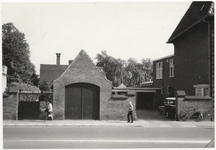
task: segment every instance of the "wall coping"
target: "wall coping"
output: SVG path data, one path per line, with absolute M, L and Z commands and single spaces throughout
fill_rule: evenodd
M 185 96 L 185 99 L 183 100 L 212 100 L 212 98 L 208 96 Z

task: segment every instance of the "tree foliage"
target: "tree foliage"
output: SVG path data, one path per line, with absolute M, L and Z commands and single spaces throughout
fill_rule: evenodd
M 102 67 L 108 80 L 112 81 L 113 85 L 113 86 L 117 87 L 118 86 L 122 83 L 126 85 L 127 86 L 140 86 L 142 82 L 148 81 L 151 80 L 152 74 L 152 64 L 151 59 L 147 58 L 148 59 L 142 59 L 141 63 L 138 63 L 137 59 L 131 58 L 126 61 L 121 59 L 115 59 L 114 57 L 110 56 L 105 52 L 107 51 L 102 51 L 101 54 L 97 54 L 96 59 L 97 61 L 96 66 L 101 67 Z
M 31 83 L 31 78 L 34 73 L 35 75 L 35 67 L 30 61 L 30 57 L 29 44 L 26 42 L 24 33 L 22 33 L 12 24 L 14 23 L 9 23 L 2 25 L 2 46 L 3 54 L 2 52 L 3 65 L 6 65 L 8 68 L 7 76 L 8 78 L 8 83 L 14 82 L 18 82 Z
M 97 54 L 96 59 L 97 59 L 97 63 L 96 66 L 101 67 L 102 67 L 108 80 L 112 81 L 114 87 L 120 85 L 126 73 L 127 73 L 124 67 L 125 61 L 124 61 L 120 59 L 116 59 L 108 55 L 107 55 L 106 51 L 102 51 L 101 54 Z

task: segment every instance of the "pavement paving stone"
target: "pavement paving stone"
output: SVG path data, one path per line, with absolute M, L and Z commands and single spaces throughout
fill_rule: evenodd
M 51 121 L 37 120 L 4 120 L 2 124 L 4 125 L 2 126 L 67 126 L 92 127 L 98 127 L 96 126 L 105 127 L 110 127 L 114 126 L 123 127 L 166 127 L 203 127 L 214 128 L 214 122 L 209 121 L 195 122 L 191 122 L 171 121 L 146 121 L 144 120 L 134 121 L 134 123 L 128 123 L 125 121 L 115 121 L 111 120 L 107 121 L 108 120 L 103 121 L 87 120 L 55 120 Z
M 188 122 L 176 121 L 172 120 L 174 119 L 167 118 L 163 115 L 158 115 L 158 112 L 155 110 L 137 110 L 136 112 L 138 116 L 139 119 L 134 121 L 133 123 L 127 123 L 127 121 L 113 120 L 55 120 L 51 121 L 41 120 L 3 120 L 2 122 L 3 126 L 75 126 L 84 127 L 88 126 L 94 127 L 92 126 L 98 127 L 96 126 L 105 127 L 117 127 L 115 126 L 122 127 L 167 127 L 206 127 L 213 128 L 214 126 L 214 122 L 210 121 L 203 121 L 197 122 L 193 120 L 187 121 Z

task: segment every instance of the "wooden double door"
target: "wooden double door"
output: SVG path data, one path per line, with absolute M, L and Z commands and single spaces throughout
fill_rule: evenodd
M 92 84 L 84 83 L 75 83 L 77 84 L 72 84 L 65 87 L 65 119 L 88 119 L 99 120 L 99 100 L 100 88 L 97 86 Z

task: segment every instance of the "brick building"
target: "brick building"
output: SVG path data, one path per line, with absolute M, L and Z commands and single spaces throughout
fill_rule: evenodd
M 69 65 L 63 65 L 60 64 L 60 55 L 61 55 L 60 53 L 56 53 L 56 64 L 41 64 L 40 67 L 40 84 L 45 83 L 47 83 L 49 87 L 49 88 L 53 85 L 53 81 L 59 77 L 60 77 L 61 74 L 66 70 Z M 69 64 L 72 62 L 73 61 L 69 61 Z
M 56 119 L 95 119 L 93 120 L 105 119 L 109 115 L 105 109 L 107 109 L 107 103 L 111 96 L 112 90 L 112 83 L 108 80 L 105 77 L 95 65 L 86 53 L 86 52 L 82 50 L 71 64 L 67 68 L 61 75 L 60 77 L 53 81 L 53 85 L 54 89 L 53 90 L 53 95 L 54 117 Z
M 185 91 L 187 95 L 205 96 L 209 96 L 214 97 L 214 10 L 213 12 L 214 6 L 213 2 L 192 2 L 192 3 L 172 34 L 167 43 L 172 43 L 174 46 L 174 55 L 159 59 L 154 61 L 154 80 L 153 87 L 157 87 L 161 86 L 162 97 L 165 98 L 169 96 L 175 96 L 176 91 L 183 90 Z M 170 77 L 172 70 L 171 66 L 174 68 L 173 77 Z M 170 92 L 169 90 L 173 91 L 175 92 Z M 173 87 L 171 89 L 168 87 Z
M 214 2 L 193 2 L 189 8 L 178 25 L 169 39 L 168 43 L 174 43 L 175 75 L 175 90 L 185 90 L 187 95 L 202 95 L 200 96 L 208 95 L 212 97 L 214 96 L 214 10 L 213 12 Z
M 174 55 L 169 55 L 171 56 L 164 57 L 153 61 L 153 87 L 162 89 L 161 90 L 161 94 L 159 102 L 159 105 L 161 105 L 163 104 L 163 100 L 167 97 L 174 97 L 174 85 Z
M 74 120 L 77 119 L 81 120 L 85 119 L 102 120 L 125 120 L 127 119 L 126 115 L 128 111 L 129 100 L 133 103 L 135 109 L 134 112 L 134 117 L 137 118 L 136 113 L 136 109 L 150 109 L 157 108 L 158 104 L 159 88 L 145 87 L 112 87 L 111 81 L 107 80 L 105 76 L 103 71 L 95 65 L 91 59 L 83 49 L 70 64 L 71 65 L 59 65 L 60 58 L 58 53 L 57 56 L 57 64 L 53 65 L 41 65 L 41 82 L 46 81 L 50 87 L 53 86 L 53 104 L 54 118 L 55 120 L 70 119 Z M 67 68 L 64 70 L 62 69 Z

